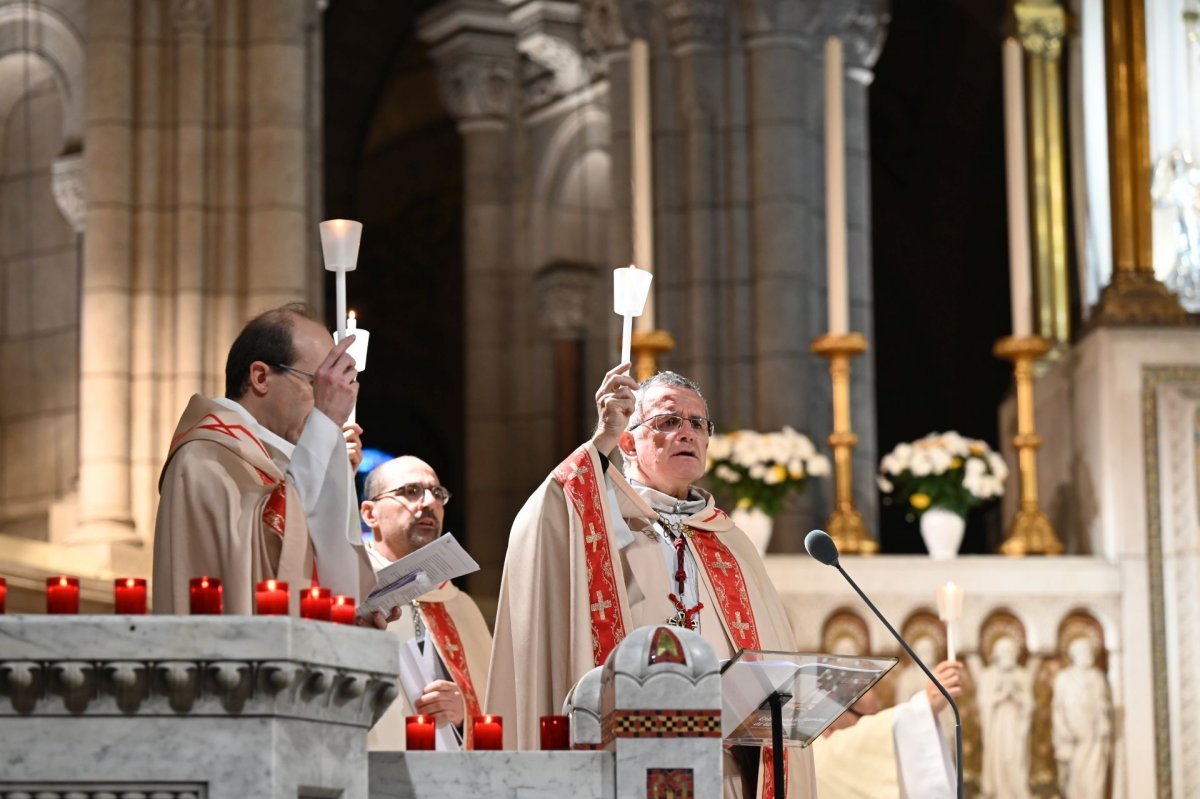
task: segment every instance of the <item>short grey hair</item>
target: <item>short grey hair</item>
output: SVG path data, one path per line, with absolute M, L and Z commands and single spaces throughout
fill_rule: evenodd
M 653 387 L 681 388 L 692 391 L 697 394 L 704 404 L 706 418 L 710 415 L 707 401 L 698 384 L 689 378 L 671 371 L 665 371 L 656 374 L 648 378 L 641 383 L 635 393 L 635 409 L 628 422 L 627 430 L 643 423 L 642 404 L 645 396 Z

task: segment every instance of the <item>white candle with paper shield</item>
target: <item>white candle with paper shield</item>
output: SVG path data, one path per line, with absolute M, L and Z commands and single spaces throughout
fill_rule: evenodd
M 342 219 L 334 219 L 321 222 L 319 227 L 326 270 L 336 272 L 336 319 L 338 327 L 338 342 L 346 335 L 346 302 L 345 273 L 356 269 L 357 261 L 363 226 L 360 222 Z
M 937 590 L 936 595 L 939 619 L 945 624 L 947 639 L 947 660 L 956 661 L 955 623 L 961 618 L 963 607 L 963 590 L 951 580 Z
M 621 363 L 631 361 L 632 318 L 643 314 L 653 276 L 650 271 L 639 269 L 633 265 L 629 267 L 614 269 L 614 312 L 623 317 L 622 348 Z

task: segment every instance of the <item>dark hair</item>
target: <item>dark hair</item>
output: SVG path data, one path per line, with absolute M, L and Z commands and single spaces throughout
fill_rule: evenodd
M 228 354 L 225 369 L 225 397 L 236 400 L 244 396 L 249 389 L 249 369 L 254 362 L 261 361 L 274 368 L 280 365 L 291 365 L 296 357 L 293 338 L 294 324 L 296 317 L 315 319 L 306 306 L 300 303 L 291 303 L 262 313 L 246 324 L 233 343 Z

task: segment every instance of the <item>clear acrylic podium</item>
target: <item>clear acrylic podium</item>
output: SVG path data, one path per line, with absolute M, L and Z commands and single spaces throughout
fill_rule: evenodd
M 860 657 L 753 650 L 742 650 L 721 666 L 722 736 L 728 744 L 773 748 L 776 785 L 783 785 L 783 755 L 785 747 L 806 747 L 896 664 L 896 657 Z

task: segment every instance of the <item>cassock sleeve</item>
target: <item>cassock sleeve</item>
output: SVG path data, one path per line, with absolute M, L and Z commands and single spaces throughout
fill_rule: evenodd
M 572 633 L 570 531 L 567 503 L 561 487 L 551 477 L 528 499 L 513 523 L 506 554 L 497 611 L 485 704 L 489 712 L 503 716 L 506 749 L 537 749 L 539 716 L 560 713 L 561 703 L 574 682 L 569 652 Z

